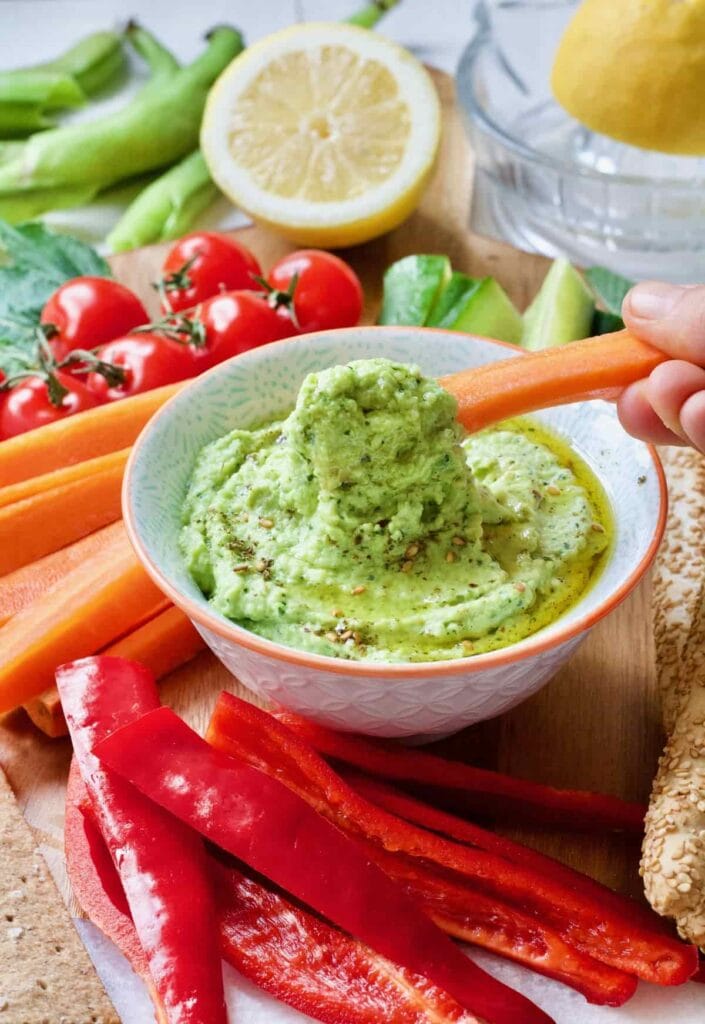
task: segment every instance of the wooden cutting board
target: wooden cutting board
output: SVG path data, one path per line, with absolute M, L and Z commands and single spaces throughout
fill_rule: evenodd
M 649 607 L 649 587 L 647 582 L 594 631 L 569 664 L 549 685 L 522 706 L 496 720 L 478 725 L 438 745 L 441 751 L 454 757 L 556 785 L 601 790 L 632 799 L 646 799 L 661 745 Z M 405 254 L 430 251 L 449 254 L 454 267 L 475 276 L 495 275 L 522 310 L 538 289 L 549 261 L 472 234 L 468 229 L 473 166 L 449 76 L 434 72 L 442 99 L 445 118 L 444 139 L 436 173 L 419 209 L 405 224 L 386 237 L 344 253 L 362 279 L 366 295 L 365 322 L 374 322 L 380 301 L 382 275 L 387 265 Z M 0 760 L 66 898 L 71 899 L 63 867 L 62 838 L 64 785 L 70 756 L 68 740 L 49 741 L 35 731 L 22 713 L 14 713 L 0 725 Z M 638 844 L 624 839 L 508 830 L 624 892 L 638 894 Z M 223 688 L 246 694 L 213 656 L 207 652 L 163 682 L 162 696 L 196 727 L 204 729 L 218 692 Z M 157 277 L 165 246 L 118 256 L 112 261 L 117 276 L 141 295 L 156 312 L 151 282 Z M 293 247 L 259 227 L 247 227 L 237 234 L 256 253 L 264 268 Z

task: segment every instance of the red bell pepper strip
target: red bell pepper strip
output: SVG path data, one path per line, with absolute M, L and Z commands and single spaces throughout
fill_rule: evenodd
M 409 860 L 413 859 L 413 877 L 418 880 L 426 874 L 437 895 L 439 877 L 449 877 L 470 892 L 479 890 L 530 912 L 573 948 L 615 968 L 658 984 L 681 984 L 696 971 L 696 949 L 664 933 L 656 915 L 641 921 L 628 902 L 605 890 L 605 899 L 600 899 L 602 888 L 593 883 L 595 891 L 589 896 L 586 887 L 579 891 L 536 866 L 514 862 L 495 852 L 459 844 L 393 816 L 358 796 L 302 738 L 260 709 L 223 692 L 218 700 L 208 732 L 208 740 L 219 748 L 275 775 L 342 829 L 365 841 L 370 857 L 376 860 L 385 852 L 383 870 L 408 882 Z M 467 913 L 467 898 L 460 908 L 448 889 L 448 914 Z M 417 895 L 423 896 L 423 885 Z
M 210 865 L 218 900 L 221 956 L 247 979 L 276 998 L 324 1024 L 379 1024 L 478 1024 L 455 1000 L 422 978 L 394 966 L 379 955 L 241 873 L 212 859 Z M 147 961 L 133 924 L 121 882 L 94 817 L 88 795 L 77 770 L 71 770 L 66 802 L 65 839 L 68 873 L 77 899 L 90 918 L 116 945 L 149 987 L 151 983 Z
M 96 822 L 88 793 L 74 758 L 71 764 L 66 795 L 64 830 L 64 842 L 67 872 L 74 895 L 89 918 L 120 950 L 147 988 L 153 1003 L 158 1024 L 168 1024 L 164 1009 L 154 988 L 148 960 L 135 929 L 121 881 L 104 840 Z
M 124 659 L 97 656 L 67 664 L 57 669 L 56 678 L 76 758 L 101 831 L 117 868 L 137 932 L 148 961 L 153 984 L 169 1024 L 227 1024 L 214 902 L 203 843 L 199 836 L 147 800 L 129 784 L 100 764 L 91 751 L 93 746 L 117 728 L 160 704 L 153 674 L 139 664 Z
M 496 853 L 510 861 L 532 867 L 569 886 L 573 892 L 580 892 L 590 899 L 596 899 L 638 922 L 672 936 L 673 930 L 667 919 L 658 916 L 648 907 L 609 889 L 597 881 L 551 857 L 468 821 L 431 806 L 387 784 L 351 769 L 342 769 L 341 776 L 356 792 L 372 803 L 407 821 L 468 845 Z
M 64 844 L 68 877 L 79 904 L 90 919 L 123 953 L 136 973 L 150 985 L 149 963 L 134 926 L 123 888 L 107 847 L 94 818 L 89 796 L 74 758 L 71 763 L 66 795 L 64 830 Z
M 477 1018 L 466 1012 L 458 1002 L 422 977 L 395 965 L 369 948 L 232 868 L 220 867 L 217 875 L 221 918 L 221 946 L 223 957 L 244 976 L 268 993 L 305 1014 L 328 1024 L 379 1024 L 479 1024 Z
M 372 1020 L 405 1021 L 410 1004 L 416 1014 L 427 1000 L 436 1015 L 448 1004 L 448 1014 L 457 1003 L 423 979 L 397 984 L 395 978 L 409 976 L 381 957 L 232 869 L 228 870 L 213 863 L 220 876 L 216 890 L 220 914 L 221 956 L 253 983 L 302 1012 L 331 1024 L 340 1024 L 343 1004 L 353 1024 L 366 1024 L 368 1005 L 378 1008 Z M 586 960 L 554 934 L 541 929 L 531 918 L 512 907 L 505 908 L 481 894 L 474 895 L 464 915 L 448 916 L 443 904 L 435 917 L 451 934 L 504 955 L 579 989 L 591 1001 L 620 1006 L 633 992 L 637 980 L 613 970 L 614 986 L 607 988 L 601 964 L 591 977 Z M 97 925 L 119 946 L 138 974 L 148 973 L 146 963 L 143 971 L 134 951 L 144 959 L 117 874 L 92 816 L 76 814 L 67 792 L 66 824 L 69 873 L 79 903 Z M 91 843 L 94 863 L 102 852 L 99 875 L 111 893 L 117 885 L 128 919 L 115 922 L 115 906 L 91 875 L 95 873 L 80 842 L 74 840 L 72 821 L 80 816 L 82 834 L 92 830 Z M 354 1008 L 349 1005 L 347 993 L 357 991 Z M 280 962 L 284 953 L 287 965 Z
M 558 932 L 527 911 L 472 887 L 449 872 L 443 873 L 413 858 L 377 849 L 370 849 L 371 858 L 421 904 L 434 922 L 448 934 L 461 941 L 485 948 L 545 976 L 567 985 L 583 995 L 588 1002 L 596 1005 L 621 1006 L 635 994 L 638 979 L 631 975 L 600 962 L 595 958 L 576 949 L 563 939 Z
M 451 810 L 496 815 L 512 823 L 525 822 L 556 826 L 575 831 L 623 831 L 642 834 L 646 806 L 610 796 L 586 791 L 560 789 L 448 760 L 418 749 L 407 749 L 391 743 L 333 731 L 282 709 L 275 712 L 277 718 L 328 758 L 353 766 L 371 775 L 413 785 L 416 795 L 426 786 L 435 803 L 442 803 Z
M 393 962 L 427 978 L 489 1024 L 546 1024 L 551 1018 L 524 997 L 495 980 L 467 959 L 406 894 L 369 860 L 359 845 L 330 823 L 282 783 L 247 764 L 224 755 L 205 742 L 169 709 L 161 708 L 114 733 L 93 748 L 102 763 L 125 778 L 156 803 L 221 847 Z

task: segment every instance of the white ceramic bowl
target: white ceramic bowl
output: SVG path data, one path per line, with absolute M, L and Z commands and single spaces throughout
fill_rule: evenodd
M 160 588 L 189 616 L 211 649 L 239 680 L 261 696 L 328 726 L 379 736 L 441 736 L 505 711 L 537 691 L 561 666 L 598 620 L 614 609 L 642 578 L 654 557 L 663 532 L 667 492 L 656 452 L 628 436 L 620 427 L 614 409 L 604 401 L 567 406 L 539 413 L 537 417 L 568 439 L 596 473 L 611 499 L 617 525 L 614 549 L 599 578 L 579 602 L 555 622 L 515 645 L 475 657 L 440 662 L 384 665 L 343 660 L 303 652 L 269 641 L 231 622 L 213 610 L 188 573 L 177 550 L 181 508 L 195 459 L 203 446 L 237 426 L 247 426 L 284 413 L 293 405 L 301 382 L 307 373 L 354 359 L 378 356 L 418 365 L 427 376 L 437 376 L 521 354 L 515 347 L 446 331 L 401 327 L 370 327 L 323 332 L 254 349 L 219 366 L 188 384 L 152 418 L 134 447 L 126 473 L 123 495 L 125 522 L 139 558 Z

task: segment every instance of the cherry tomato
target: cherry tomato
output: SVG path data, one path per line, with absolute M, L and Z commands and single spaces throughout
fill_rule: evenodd
M 148 321 L 148 314 L 140 301 L 128 288 L 109 278 L 84 276 L 68 281 L 51 296 L 41 313 L 41 323 L 54 326 L 56 333 L 48 340 L 54 357 L 60 363 L 75 349 L 93 349 L 106 342 L 123 335 Z
M 287 310 L 271 306 L 264 294 L 242 290 L 224 293 L 208 300 L 199 308 L 198 315 L 202 321 L 206 332 L 208 366 L 212 366 L 252 348 L 296 334 L 296 329 Z
M 29 377 L 19 383 L 4 394 L 0 407 L 0 436 L 8 438 L 47 424 L 101 404 L 100 397 L 91 391 L 83 381 L 63 371 L 56 371 L 55 376 L 67 392 L 58 405 L 51 402 L 46 380 L 40 377 Z
M 358 277 L 345 262 L 333 254 L 319 250 L 301 250 L 287 255 L 273 266 L 268 275 L 267 281 L 276 291 L 287 292 L 295 274 L 297 278 L 293 298 L 293 309 L 296 321 L 302 333 L 356 325 L 359 321 L 363 304 L 363 291 Z
M 97 372 L 89 374 L 87 382 L 89 389 L 106 401 L 113 401 L 192 377 L 205 367 L 205 353 L 201 354 L 194 346 L 176 341 L 154 332 L 146 332 L 118 338 L 99 348 L 95 355 L 101 360 L 123 369 L 126 375 L 125 380 L 121 385 L 110 387 L 104 377 Z
M 239 289 L 256 289 L 260 287 L 254 278 L 261 275 L 261 269 L 254 255 L 240 243 L 225 235 L 209 232 L 197 232 L 184 237 L 169 251 L 163 266 L 163 274 L 159 289 L 162 296 L 162 306 L 165 312 L 186 310 L 222 292 Z

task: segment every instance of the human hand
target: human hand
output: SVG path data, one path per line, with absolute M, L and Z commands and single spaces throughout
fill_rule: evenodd
M 622 313 L 625 324 L 635 335 L 664 351 L 672 358 L 656 367 L 648 378 L 627 387 L 618 400 L 618 412 L 621 423 L 628 432 L 642 439 L 656 444 L 677 445 L 691 445 L 705 453 L 705 286 L 691 285 L 685 286 L 654 282 L 646 282 L 633 287 L 625 298 Z

